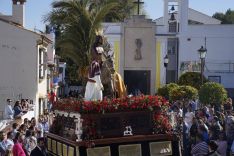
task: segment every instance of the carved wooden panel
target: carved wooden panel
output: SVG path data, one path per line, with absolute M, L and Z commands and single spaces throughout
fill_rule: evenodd
M 131 145 L 120 145 L 119 148 L 119 156 L 142 156 L 141 144 L 135 144 Z
M 126 126 L 131 126 L 133 135 L 153 134 L 152 133 L 152 116 L 151 112 L 145 111 L 135 111 L 133 112 L 123 112 L 113 113 L 99 114 L 91 115 L 93 114 L 88 115 L 86 114 L 81 117 L 85 120 L 89 118 L 90 119 L 94 122 L 95 128 L 98 135 L 97 137 L 103 138 L 114 137 L 122 137 Z
M 172 155 L 172 148 L 171 141 L 165 141 L 161 142 L 154 142 L 150 143 L 150 156 L 165 156 Z
M 104 147 L 89 148 L 87 150 L 87 156 L 111 156 L 110 147 L 108 146 Z

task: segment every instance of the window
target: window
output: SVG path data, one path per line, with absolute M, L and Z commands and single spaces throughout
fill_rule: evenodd
M 168 54 L 171 55 L 175 55 L 177 52 L 177 38 L 168 38 L 167 44 Z
M 169 32 L 175 33 L 176 31 L 177 33 L 177 22 L 172 22 L 170 23 L 169 24 Z
M 39 79 L 43 79 L 45 77 L 46 65 L 47 56 L 44 48 L 39 48 Z
M 39 77 L 40 79 L 44 77 L 43 72 L 43 66 L 44 68 L 43 63 L 43 50 L 41 49 L 39 49 Z

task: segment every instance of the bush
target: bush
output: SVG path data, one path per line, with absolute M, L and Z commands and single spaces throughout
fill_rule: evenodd
M 174 83 L 169 83 L 171 84 L 166 84 L 166 85 L 158 89 L 158 95 L 165 97 L 168 101 L 169 99 L 169 94 L 170 90 L 174 89 L 175 88 L 180 87 L 178 85 Z
M 198 96 L 198 90 L 196 88 L 189 86 L 180 86 L 176 88 L 174 88 L 169 92 L 169 96 L 171 101 L 182 100 L 187 100 L 185 101 L 196 99 Z
M 222 104 L 226 101 L 227 97 L 227 92 L 221 84 L 213 82 L 208 82 L 203 85 L 202 85 L 200 90 L 199 91 L 199 98 L 200 102 L 206 105 L 209 104 L 214 105 L 218 105 Z
M 186 85 L 191 86 L 197 89 L 200 89 L 202 83 L 201 82 L 201 74 L 197 72 L 187 72 L 183 74 L 182 74 L 179 79 L 178 82 L 179 85 Z M 204 83 L 208 81 L 203 75 L 203 81 Z

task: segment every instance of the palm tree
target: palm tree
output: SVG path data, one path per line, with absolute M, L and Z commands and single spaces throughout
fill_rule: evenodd
M 91 1 L 93 7 L 103 5 L 108 2 L 115 2 L 119 4 L 119 5 L 111 10 L 106 16 L 104 20 L 106 22 L 121 22 L 125 20 L 123 19 L 129 18 L 133 13 L 136 8 L 137 8 L 135 4 L 133 2 L 136 0 L 98 0 L 90 0 L 90 3 Z
M 45 17 L 45 22 L 49 22 L 52 27 L 56 28 L 59 33 L 56 40 L 56 47 L 60 49 L 60 55 L 64 56 L 71 59 L 78 67 L 78 74 L 80 79 L 84 81 L 85 72 L 87 68 L 90 63 L 90 55 L 92 44 L 95 38 L 95 32 L 101 27 L 101 23 L 104 19 L 107 14 L 113 9 L 119 5 L 114 2 L 110 1 L 105 3 L 105 5 L 95 6 L 94 8 L 94 4 L 89 0 L 73 0 L 67 1 L 63 0 L 61 1 L 56 1 L 52 3 L 53 10 Z

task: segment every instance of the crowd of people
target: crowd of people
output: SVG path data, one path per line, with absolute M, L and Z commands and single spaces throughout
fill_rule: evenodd
M 177 125 L 175 129 L 183 134 L 183 155 L 188 156 L 227 156 L 234 155 L 234 121 L 232 100 L 229 98 L 227 102 L 222 107 L 218 109 L 213 106 L 209 106 L 201 107 L 198 109 L 195 100 L 185 105 L 179 102 L 174 103 L 172 107 L 173 111 L 176 112 Z
M 225 104 L 218 108 L 213 105 L 205 106 L 198 106 L 198 102 L 194 101 L 190 101 L 189 103 L 184 103 L 180 101 L 173 103 L 170 110 L 175 114 L 175 119 L 174 130 L 182 134 L 181 140 L 182 142 L 183 156 L 230 156 L 234 155 L 234 119 L 232 99 L 229 98 Z M 0 156 L 43 156 L 47 155 L 45 143 L 44 132 L 49 132 L 49 125 L 47 116 L 40 116 L 37 123 L 35 118 L 30 119 L 32 120 L 24 119 L 23 125 L 19 125 L 16 123 L 14 123 L 11 130 L 7 132 L 0 131 Z M 28 110 L 29 106 L 28 100 L 16 101 L 14 106 L 12 109 L 11 104 L 12 100 L 7 99 L 7 105 L 5 110 L 5 114 L 6 118 L 11 119 L 17 118 L 19 117 Z
M 13 123 L 12 126 L 11 130 L 7 131 L 0 131 L 0 156 L 46 156 L 47 154 L 45 143 L 44 132 L 48 132 L 49 130 L 49 125 L 47 116 L 40 116 L 37 123 L 36 118 L 31 118 L 33 119 L 29 120 L 26 118 L 24 119 L 23 124 L 19 125 L 18 123 Z
M 12 106 L 12 101 L 11 99 L 7 99 L 6 103 L 7 101 L 7 103 L 5 107 L 4 115 L 5 119 L 10 119 L 19 118 L 24 114 L 28 112 L 30 104 L 29 105 L 29 100 L 27 99 L 23 99 L 20 101 L 16 101 L 13 107 Z

